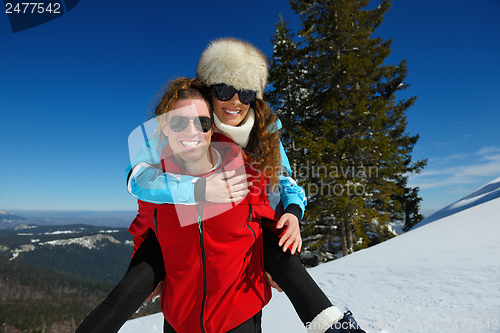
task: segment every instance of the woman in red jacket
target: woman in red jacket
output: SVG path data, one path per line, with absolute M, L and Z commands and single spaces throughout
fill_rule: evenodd
M 218 204 L 204 201 L 194 205 L 168 204 L 156 204 L 139 201 L 139 211 L 129 230 L 134 236 L 134 250 L 138 248 L 151 232 L 155 233 L 161 247 L 166 275 L 162 286 L 161 305 L 165 320 L 165 332 L 260 332 L 260 322 L 261 310 L 271 297 L 270 288 L 264 278 L 262 247 L 262 231 L 259 220 L 263 218 L 275 219 L 275 213 L 269 204 L 265 190 L 269 182 L 266 177 L 253 168 L 247 167 L 241 149 L 230 139 L 218 133 L 212 142 L 214 129 L 209 90 L 199 80 L 179 79 L 173 81 L 164 96 L 166 109 L 159 111 L 164 115 L 157 118 L 158 128 L 168 139 L 169 144 L 162 150 L 162 171 L 177 175 L 194 175 L 205 178 L 215 174 L 236 171 L 236 175 L 252 174 L 248 195 L 236 203 Z

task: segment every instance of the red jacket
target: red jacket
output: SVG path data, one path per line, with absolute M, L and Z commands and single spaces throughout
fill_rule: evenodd
M 206 177 L 216 172 L 238 170 L 240 174 L 246 171 L 254 176 L 253 184 L 247 197 L 236 205 L 201 202 L 195 206 L 189 205 L 155 204 L 139 201 L 139 211 L 129 230 L 134 236 L 134 252 L 152 229 L 155 233 L 162 249 L 166 273 L 166 277 L 162 286 L 161 307 L 165 318 L 177 332 L 227 332 L 249 319 L 261 310 L 271 298 L 271 290 L 263 276 L 262 231 L 259 220 L 263 217 L 276 220 L 276 214 L 270 206 L 267 199 L 265 179 L 259 179 L 257 172 L 245 167 L 240 148 L 225 136 L 215 133 L 212 145 L 221 155 L 221 163 L 217 169 L 198 177 Z M 182 165 L 170 158 L 163 159 L 165 153 L 171 153 L 169 145 L 162 152 L 162 160 L 164 170 L 179 174 L 185 173 Z

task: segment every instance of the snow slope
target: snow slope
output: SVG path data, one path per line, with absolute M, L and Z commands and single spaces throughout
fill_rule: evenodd
M 350 309 L 366 332 L 500 332 L 500 222 L 500 177 L 426 219 L 407 233 L 373 247 L 308 270 L 334 304 L 342 310 Z M 273 300 L 264 308 L 263 323 L 263 332 L 306 332 L 285 295 L 273 291 Z M 127 322 L 119 333 L 162 332 L 162 318 L 161 313 Z

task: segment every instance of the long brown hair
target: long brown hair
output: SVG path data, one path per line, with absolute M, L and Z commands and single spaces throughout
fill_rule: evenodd
M 155 116 L 159 116 L 167 112 L 172 110 L 173 106 L 178 100 L 191 99 L 199 99 L 205 101 L 211 113 L 213 112 L 211 94 L 210 89 L 198 79 L 193 79 L 182 77 L 173 80 L 163 86 L 163 91 L 167 88 L 167 92 L 160 91 L 161 97 L 154 111 Z
M 280 149 L 280 131 L 276 126 L 277 117 L 267 104 L 267 103 L 259 98 L 252 104 L 255 114 L 255 122 L 250 134 L 249 142 L 246 148 L 249 158 L 249 163 L 254 163 L 259 171 L 265 174 L 268 178 L 272 189 L 274 190 L 275 186 L 279 185 L 279 177 L 282 172 L 282 167 Z
M 206 103 L 212 119 L 213 119 L 213 109 L 210 89 L 198 79 L 193 79 L 182 77 L 173 80 L 164 84 L 157 95 L 156 100 L 160 99 L 156 104 L 154 111 L 153 117 L 156 116 L 159 122 L 158 129 L 156 135 L 160 135 L 160 139 L 164 139 L 164 135 L 161 129 L 166 118 L 161 116 L 172 110 L 174 105 L 178 100 L 195 99 L 202 100 Z

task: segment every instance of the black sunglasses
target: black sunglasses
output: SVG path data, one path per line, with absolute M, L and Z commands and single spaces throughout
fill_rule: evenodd
M 256 92 L 251 90 L 238 90 L 231 86 L 227 85 L 223 83 L 218 83 L 211 86 L 213 91 L 214 97 L 221 101 L 228 101 L 232 99 L 235 93 L 238 93 L 239 100 L 246 105 L 250 104 L 255 101 L 256 96 Z
M 169 126 L 174 132 L 178 133 L 186 129 L 189 125 L 190 119 L 193 119 L 194 124 L 197 130 L 205 133 L 209 131 L 213 125 L 213 121 L 211 118 L 204 116 L 190 118 L 182 116 L 173 116 L 169 121 Z

